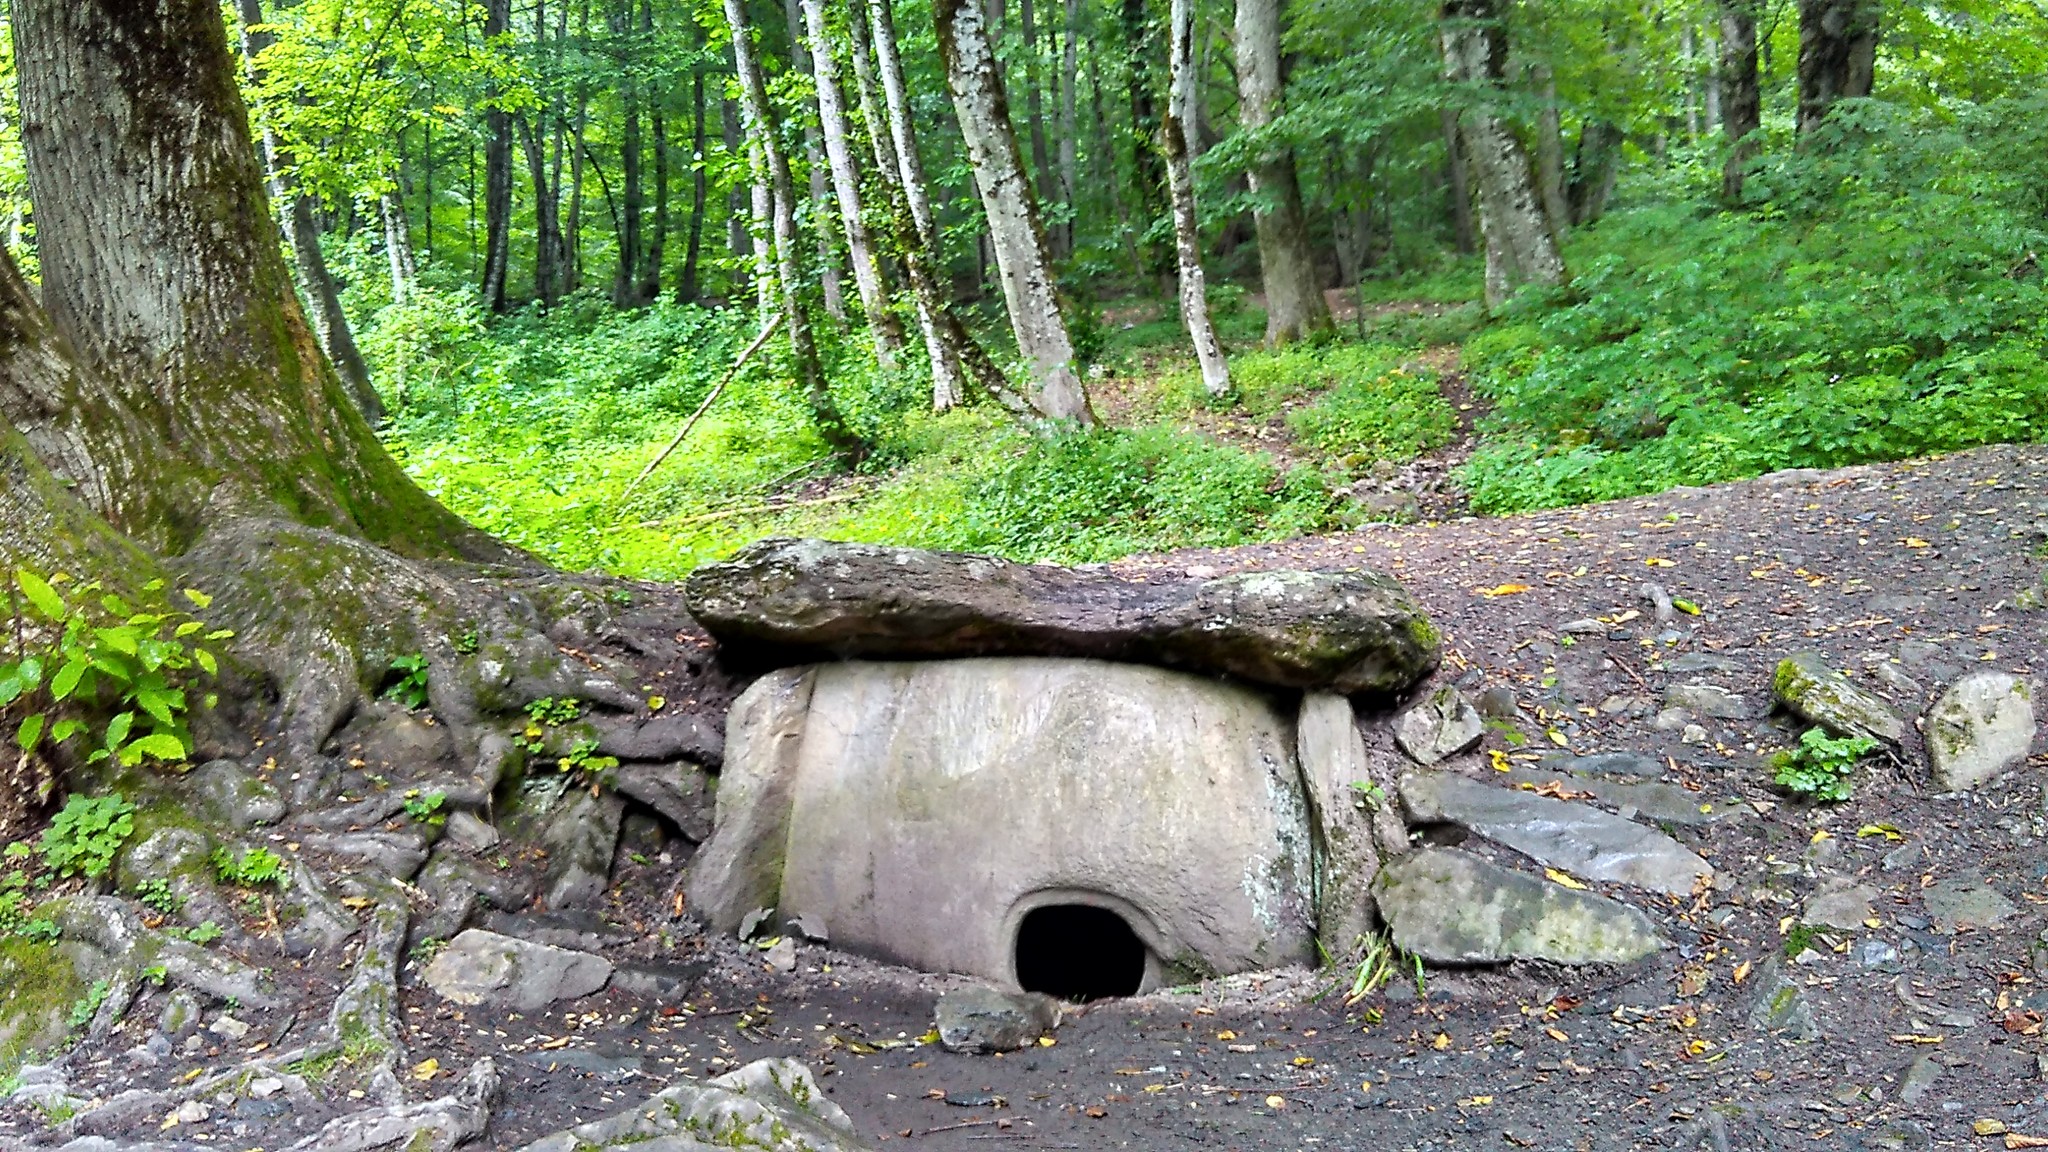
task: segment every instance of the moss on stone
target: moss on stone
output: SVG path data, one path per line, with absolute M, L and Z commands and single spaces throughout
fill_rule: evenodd
M 0 939 L 0 1078 L 10 1077 L 22 1066 L 65 1040 L 68 1030 L 67 1014 L 72 1006 L 88 993 L 91 983 L 79 974 L 77 960 L 61 945 L 15 938 Z

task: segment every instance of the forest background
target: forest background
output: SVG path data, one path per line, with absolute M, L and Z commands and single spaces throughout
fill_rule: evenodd
M 2048 316 L 2038 255 L 2048 228 L 2048 11 L 2030 0 L 1736 0 L 1558 4 L 1396 0 L 1009 0 L 482 0 L 240 0 L 225 7 L 301 295 L 338 369 L 425 489 L 480 527 L 563 566 L 667 579 L 763 534 L 810 534 L 1089 562 L 1160 547 L 1237 544 L 1417 514 L 1392 479 L 1419 456 L 1449 462 L 1460 506 L 1491 514 L 1740 478 L 1775 469 L 1896 458 L 2048 434 Z M 33 279 L 36 237 L 17 131 L 0 136 L 0 213 L 9 249 Z M 680 448 L 645 471 L 700 408 Z

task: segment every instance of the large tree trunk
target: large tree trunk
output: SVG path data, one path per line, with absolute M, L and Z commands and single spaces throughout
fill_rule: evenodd
M 1176 238 L 1180 308 L 1198 359 L 1206 392 L 1222 396 L 1231 387 L 1228 366 L 1211 323 L 1201 260 L 1199 224 L 1187 129 L 1194 119 L 1195 85 L 1193 66 L 1194 13 L 1192 0 L 1172 0 L 1170 14 L 1168 107 L 1162 123 L 1161 146 L 1165 158 Z
M 1879 39 L 1882 9 L 1879 0 L 1798 0 L 1799 28 L 1797 133 L 1803 138 L 1820 125 L 1837 100 L 1869 96 L 1873 88 L 1876 47 Z
M 1546 218 L 1561 241 L 1571 220 L 1569 206 L 1565 193 L 1561 116 L 1554 75 L 1548 66 L 1539 66 L 1534 72 L 1542 103 L 1537 119 L 1536 134 L 1538 184 Z
M 933 379 L 932 402 L 934 411 L 947 411 L 964 400 L 962 348 L 964 329 L 950 324 L 950 303 L 937 271 L 938 243 L 924 186 L 924 176 L 913 123 L 908 107 L 889 0 L 877 0 L 865 10 L 861 0 L 853 0 L 849 30 L 853 46 L 851 55 L 865 126 L 875 154 L 878 177 L 890 201 L 898 248 L 912 289 L 915 310 L 928 355 Z
M 1464 154 L 1459 127 L 1460 112 L 1446 105 L 1439 112 L 1446 153 L 1446 189 L 1451 211 L 1455 244 L 1460 253 L 1469 254 L 1477 250 L 1469 177 L 1469 168 Z
M 296 187 L 294 159 L 267 127 L 264 133 L 264 154 L 272 196 L 282 206 L 286 238 L 298 272 L 299 283 L 316 333 L 330 361 L 368 421 L 374 425 L 383 421 L 385 413 L 340 301 L 335 281 L 324 259 L 315 201 Z M 238 0 L 245 68 L 252 84 L 260 86 L 264 78 L 259 58 L 275 41 L 274 35 L 262 29 L 264 18 L 261 0 Z
M 1588 225 L 1600 219 L 1618 177 L 1624 135 L 1620 127 L 1607 121 L 1592 119 L 1582 125 L 1567 189 L 1572 225 Z
M 543 96 L 541 110 L 518 120 L 535 198 L 536 238 L 534 278 L 535 296 L 543 308 L 550 307 L 561 297 L 562 287 L 563 244 L 559 206 L 559 172 L 551 181 L 546 145 L 549 135 L 548 124 L 559 120 L 560 112 L 553 102 L 553 88 L 551 84 Z M 537 52 L 553 60 L 549 50 L 546 0 L 534 0 L 534 37 Z
M 504 95 L 494 85 L 489 94 L 493 102 L 486 114 L 485 191 L 486 238 L 481 294 L 488 308 L 499 313 L 506 309 L 510 258 L 512 198 L 512 115 L 496 102 Z M 510 32 L 510 0 L 486 0 L 484 37 L 494 40 Z
M 724 0 L 724 10 L 731 30 L 744 119 L 762 170 L 756 183 L 766 182 L 771 196 L 772 233 L 777 297 L 783 314 L 798 382 L 805 390 L 821 436 L 836 454 L 857 459 L 865 454 L 866 445 L 848 425 L 833 400 L 815 342 L 810 316 L 802 298 L 804 284 L 800 235 L 795 222 L 796 195 L 791 171 L 780 143 L 764 76 L 755 53 L 745 0 Z
M 1747 166 L 1757 147 L 1752 135 L 1761 127 L 1761 102 L 1758 71 L 1758 50 L 1754 0 L 1721 0 L 1720 13 L 1721 42 L 1719 68 L 1721 116 L 1728 152 L 1723 169 L 1723 199 L 1731 204 L 1740 202 Z
M 937 0 L 934 12 L 939 49 L 982 202 L 1007 307 L 1019 351 L 1031 367 L 1033 407 L 1050 420 L 1095 424 L 1053 280 L 1041 222 L 1024 173 L 989 32 L 984 0 Z
M 1254 216 L 1268 316 L 1266 343 L 1277 346 L 1330 330 L 1333 322 L 1322 292 L 1308 235 L 1294 156 L 1290 149 L 1268 145 L 1260 149 L 1248 171 L 1255 206 Z M 1237 61 L 1241 126 L 1248 134 L 1266 131 L 1284 110 L 1284 84 L 1281 53 L 1281 0 L 1238 0 L 1236 8 Z
M 851 135 L 837 61 L 828 36 L 824 0 L 801 0 L 809 39 L 824 148 L 833 183 L 854 280 L 880 365 L 893 371 L 900 359 L 905 341 L 901 326 L 890 306 L 890 293 L 864 217 L 859 170 L 848 139 Z
M 1555 286 L 1566 282 L 1566 271 L 1556 240 L 1556 230 L 1546 216 L 1533 179 L 1529 157 L 1493 105 L 1505 99 L 1504 70 L 1507 46 L 1495 0 L 1445 0 L 1441 35 L 1448 79 L 1470 91 L 1473 104 L 1461 117 L 1461 133 L 1479 182 L 1481 231 L 1485 239 L 1487 263 L 1485 296 L 1490 307 L 1504 302 L 1517 288 L 1529 284 Z

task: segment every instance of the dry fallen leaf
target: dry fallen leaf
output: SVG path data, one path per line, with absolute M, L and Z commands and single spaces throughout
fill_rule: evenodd
M 411 1067 L 411 1073 L 415 1080 L 424 1082 L 433 1079 L 439 1070 L 438 1060 L 431 1057 Z
M 1276 1109 L 1283 1109 L 1286 1105 L 1286 1100 L 1282 1097 L 1278 1095 L 1270 1095 L 1265 1098 L 1265 1103 L 1268 1108 Z
M 1555 883 L 1572 890 L 1585 890 L 1587 886 L 1566 873 L 1554 868 L 1545 868 L 1545 875 Z
M 1926 540 L 1915 537 L 1909 537 L 1903 543 L 1907 548 L 1914 549 L 1923 549 L 1931 547 L 1930 542 Z
M 2009 1130 L 2006 1124 L 1994 1118 L 1981 1118 L 1974 1121 L 1972 1125 L 1973 1132 L 1980 1136 L 1986 1136 L 2006 1134 Z
M 1510 583 L 1505 583 L 1489 589 L 1483 590 L 1481 594 L 1490 598 L 1522 593 L 1530 590 L 1530 586 L 1524 584 Z
M 1551 1039 L 1561 1042 L 1569 1042 L 1569 1035 L 1560 1029 L 1553 1027 L 1547 1027 L 1544 1031 Z
M 1237 1034 L 1231 1030 L 1223 1030 L 1216 1033 L 1216 1038 L 1220 1041 L 1233 1041 L 1238 1038 Z
M 2048 1148 L 2048 1137 L 2043 1137 L 2007 1132 L 2004 1137 L 2004 1145 L 2007 1150 L 2036 1148 Z
M 1460 1099 L 1456 1102 L 1461 1106 L 1470 1107 L 1482 1107 L 1492 1104 L 1494 1098 L 1490 1095 L 1478 1095 Z
M 1435 1038 L 1432 1045 L 1436 1050 L 1442 1051 L 1450 1048 L 1452 1044 L 1452 1038 L 1446 1033 L 1439 1032 Z
M 1752 970 L 1753 962 L 1746 960 L 1737 966 L 1733 973 L 1733 981 L 1738 985 L 1745 981 Z

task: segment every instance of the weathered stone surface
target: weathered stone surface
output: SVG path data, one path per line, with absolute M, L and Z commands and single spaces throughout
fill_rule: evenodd
M 1060 1006 L 1050 997 L 1034 993 L 1009 993 L 985 986 L 950 991 L 940 995 L 935 1012 L 935 1026 L 941 1043 L 948 1051 L 982 1053 L 1013 1051 L 1029 1047 L 1057 1027 L 1060 1017 Z
M 1836 735 L 1865 737 L 1897 745 L 1903 737 L 1906 722 L 1883 700 L 1829 667 L 1822 657 L 1812 652 L 1796 653 L 1779 662 L 1773 677 L 1773 699 L 1793 714 Z
M 1945 791 L 1968 791 L 2023 762 L 2031 750 L 2035 727 L 2032 684 L 2018 677 L 1998 672 L 1979 672 L 1962 677 L 1945 690 L 1927 715 L 1925 734 L 1935 785 Z
M 580 788 L 569 792 L 547 819 L 540 838 L 548 853 L 544 892 L 550 908 L 597 907 L 607 888 L 624 811 L 624 801 L 614 792 L 601 792 L 595 796 Z
M 1483 722 L 1477 710 L 1455 688 L 1446 686 L 1433 692 L 1421 702 L 1400 714 L 1394 722 L 1394 737 L 1400 748 L 1421 765 L 1431 765 L 1477 744 L 1483 734 Z
M 464 1005 L 499 1004 L 520 1011 L 532 1011 L 559 1000 L 575 999 L 601 990 L 612 974 L 612 964 L 603 957 L 518 939 L 478 929 L 463 931 L 436 955 L 421 978 L 442 997 Z
M 684 837 L 696 844 L 708 839 L 712 830 L 715 801 L 708 777 L 703 770 L 687 762 L 668 764 L 625 764 L 611 773 L 613 785 L 620 794 L 644 804 L 672 823 Z
M 930 662 L 833 664 L 812 671 L 808 712 L 798 724 L 786 705 L 802 676 L 741 698 L 729 724 L 732 754 L 719 794 L 719 828 L 692 868 L 689 905 L 721 931 L 732 931 L 757 907 L 811 924 L 837 947 L 930 971 L 962 973 L 1014 988 L 1014 939 L 1025 914 L 1042 905 L 1085 903 L 1115 911 L 1150 950 L 1147 984 L 1311 960 L 1309 819 L 1295 760 L 1293 720 L 1263 694 L 1221 682 L 1153 668 L 1082 660 L 1001 658 Z
M 615 724 L 603 723 L 598 724 L 599 753 L 628 761 L 664 762 L 686 760 L 711 768 L 719 767 L 723 759 L 724 736 L 719 730 L 698 716 L 677 713 Z
M 1874 914 L 1871 904 L 1880 894 L 1878 889 L 1868 885 L 1858 885 L 1841 878 L 1824 881 L 1819 891 L 1807 899 L 1801 918 L 1804 923 L 1846 931 L 1863 929 Z
M 1618 810 L 1625 818 L 1641 818 L 1657 825 L 1703 826 L 1751 812 L 1739 799 L 1718 799 L 1651 779 L 1617 779 L 1601 774 L 1566 770 L 1570 757 L 1531 766 L 1515 765 L 1504 779 L 1519 788 L 1552 790 L 1583 794 L 1599 804 Z
M 1392 579 L 1374 574 L 1283 571 L 1145 584 L 1105 572 L 1012 563 L 991 557 L 809 540 L 770 539 L 749 546 L 728 563 L 702 566 L 688 580 L 685 597 L 692 615 L 722 643 L 744 658 L 788 662 L 824 656 L 898 658 L 989 656 L 1071 656 L 1156 664 L 1225 674 L 1286 688 L 1392 692 L 1408 687 L 1436 668 L 1440 638 L 1418 605 Z
M 1995 928 L 2019 911 L 2011 900 L 1978 878 L 1965 877 L 1940 881 L 1921 891 L 1923 902 L 1937 930 L 1944 933 L 1953 933 L 1964 928 Z
M 1702 683 L 1686 683 L 1669 686 L 1664 694 L 1666 708 L 1682 708 L 1695 715 L 1719 719 L 1738 720 L 1749 718 L 1753 713 L 1753 707 L 1740 697 L 1718 686 Z
M 727 717 L 727 759 L 716 794 L 714 835 L 691 861 L 687 889 L 689 906 L 720 932 L 738 931 L 742 920 L 757 909 L 771 909 L 779 902 L 788 841 L 788 822 L 815 674 L 811 669 L 784 669 L 760 678 L 735 701 Z
M 1686 895 L 1713 870 L 1705 860 L 1659 831 L 1587 805 L 1494 786 L 1449 772 L 1423 772 L 1404 776 L 1400 786 L 1402 802 L 1416 822 L 1429 823 L 1451 822 L 1548 865 L 1586 879 L 1624 883 L 1666 894 Z
M 682 1152 L 741 1147 L 769 1152 L 864 1152 L 870 1146 L 859 1137 L 849 1117 L 823 1093 L 805 1067 L 791 1059 L 761 1060 L 705 1083 L 681 1082 L 622 1112 L 545 1137 L 524 1147 L 519 1152 L 608 1152 L 613 1149 L 630 1149 L 634 1152 Z
M 1749 1023 L 1755 1029 L 1802 1041 L 1811 1041 L 1819 1037 L 1820 1031 L 1812 1006 L 1800 985 L 1786 974 L 1780 960 L 1774 957 L 1767 962 L 1759 974 L 1749 1015 Z
M 1360 936 L 1377 926 L 1371 887 L 1381 863 L 1380 843 L 1406 841 L 1391 792 L 1397 773 L 1391 764 L 1376 764 L 1369 755 L 1349 699 L 1330 693 L 1309 693 L 1304 696 L 1296 725 L 1297 753 L 1314 826 L 1321 831 L 1316 843 L 1316 920 L 1322 952 L 1337 959 L 1348 955 Z
M 681 1004 L 710 968 L 709 960 L 677 962 L 651 961 L 639 964 L 622 965 L 616 969 L 610 983 L 611 988 L 629 995 L 644 997 L 662 1004 Z
M 1384 868 L 1377 886 L 1379 907 L 1396 945 L 1430 963 L 1463 964 L 1535 959 L 1569 964 L 1628 963 L 1650 955 L 1663 946 L 1649 920 L 1638 911 L 1594 893 L 1576 891 L 1501 867 L 1455 849 L 1427 848 L 1405 855 Z
M 185 777 L 183 783 L 191 792 L 194 815 L 210 823 L 217 822 L 237 830 L 275 823 L 287 814 L 286 804 L 275 787 L 231 760 L 215 760 L 199 766 Z

